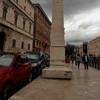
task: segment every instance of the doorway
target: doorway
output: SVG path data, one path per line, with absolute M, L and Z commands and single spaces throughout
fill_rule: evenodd
M 0 52 L 3 52 L 4 44 L 5 39 L 6 35 L 4 32 L 0 32 Z

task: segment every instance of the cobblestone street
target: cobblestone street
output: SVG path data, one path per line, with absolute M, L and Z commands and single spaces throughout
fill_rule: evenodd
M 18 92 L 10 98 L 8 99 L 11 100 L 100 100 L 100 71 L 97 70 L 92 68 L 89 68 L 89 70 L 85 70 L 82 64 L 81 65 L 79 70 L 73 63 L 73 66 L 70 64 L 72 67 L 73 71 L 73 75 L 72 80 L 68 80 L 54 79 L 45 79 L 41 78 L 41 76 L 36 79 L 31 83 Z

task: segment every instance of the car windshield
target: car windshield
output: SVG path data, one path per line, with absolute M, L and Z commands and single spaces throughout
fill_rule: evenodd
M 39 54 L 36 54 L 26 53 L 26 56 L 30 59 L 38 60 L 39 58 Z
M 9 67 L 12 62 L 14 58 L 14 55 L 10 54 L 5 54 L 1 56 L 0 59 L 0 66 L 5 67 Z

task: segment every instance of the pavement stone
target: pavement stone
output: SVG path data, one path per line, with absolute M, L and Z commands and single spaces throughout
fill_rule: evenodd
M 77 66 L 73 64 L 72 68 L 73 70 L 72 80 L 55 79 L 47 79 L 43 78 L 40 76 L 36 79 L 34 80 L 29 84 L 19 91 L 14 95 L 10 98 L 8 99 L 11 100 L 100 100 L 100 71 L 97 70 L 92 68 L 89 68 L 89 70 L 85 70 L 82 64 L 81 65 L 79 70 Z

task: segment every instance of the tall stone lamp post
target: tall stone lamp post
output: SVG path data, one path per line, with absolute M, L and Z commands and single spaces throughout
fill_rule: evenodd
M 50 65 L 49 69 L 48 67 L 42 70 L 42 76 L 45 78 L 60 78 L 67 79 L 71 79 L 72 73 L 72 69 L 71 71 L 70 65 L 65 64 L 65 53 L 64 38 L 64 20 L 63 16 L 64 18 L 63 9 L 63 0 L 53 0 L 52 5 L 53 3 L 52 16 L 52 27 L 50 37 L 51 44 L 50 47 Z

